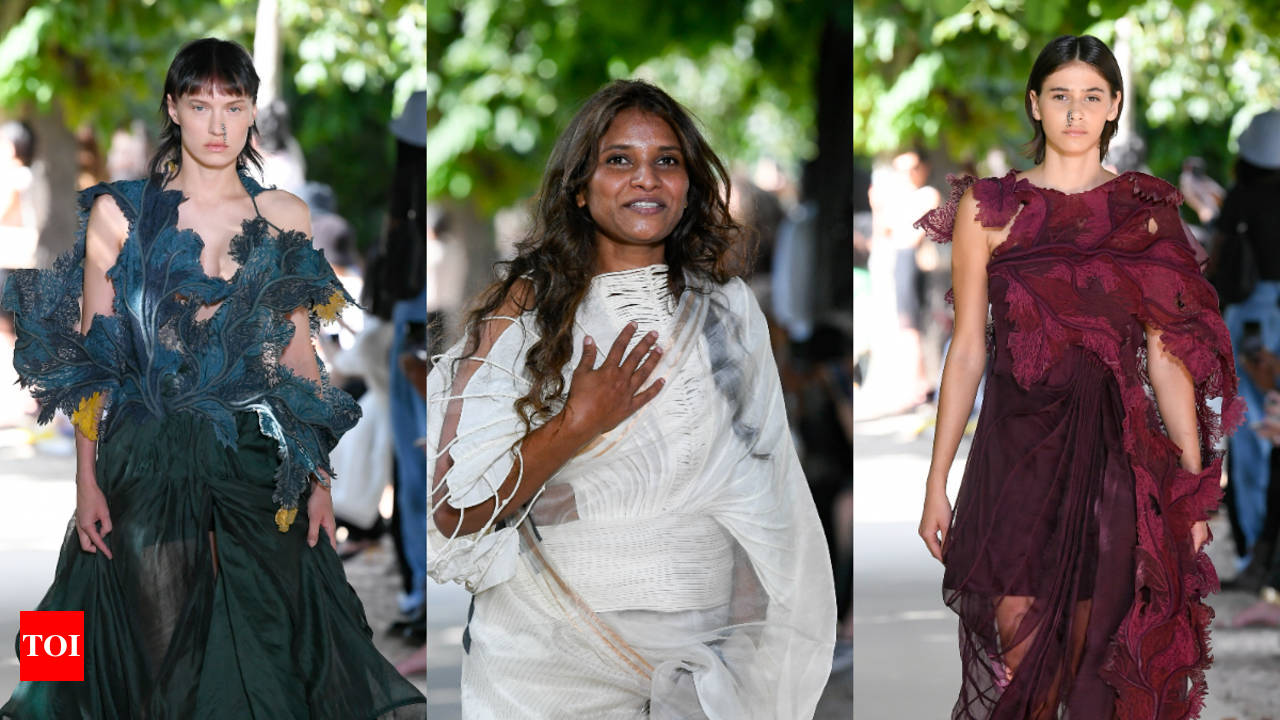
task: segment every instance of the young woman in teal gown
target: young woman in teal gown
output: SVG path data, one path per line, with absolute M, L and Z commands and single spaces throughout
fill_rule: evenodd
M 76 425 L 77 507 L 50 588 L 37 609 L 84 611 L 84 682 L 22 682 L 0 712 L 0 718 L 189 719 L 202 718 L 364 718 L 425 716 L 425 699 L 374 649 L 363 609 L 335 554 L 328 453 L 360 414 L 352 398 L 329 384 L 310 341 L 318 322 L 352 302 L 311 240 L 307 206 L 288 192 L 263 188 L 247 174 L 260 160 L 251 145 L 258 80 L 248 53 L 235 43 L 206 38 L 184 46 L 169 68 L 162 105 L 163 135 L 146 180 L 100 184 L 80 193 L 77 245 L 49 270 L 16 272 L 4 288 L 3 307 L 14 314 L 18 338 L 14 361 L 21 380 L 40 404 L 42 423 L 62 409 Z

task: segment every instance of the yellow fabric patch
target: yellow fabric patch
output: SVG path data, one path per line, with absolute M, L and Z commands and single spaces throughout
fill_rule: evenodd
M 346 301 L 341 292 L 335 290 L 331 295 L 326 303 L 322 305 L 318 305 L 313 309 L 320 319 L 326 321 L 334 321 L 345 306 Z
M 280 507 L 275 516 L 275 521 L 280 532 L 287 532 L 296 518 L 297 512 L 297 508 L 288 508 Z
M 104 400 L 101 392 L 95 392 L 91 395 L 81 399 L 78 409 L 72 414 L 71 420 L 73 424 L 87 439 L 95 442 L 98 438 L 98 427 Z

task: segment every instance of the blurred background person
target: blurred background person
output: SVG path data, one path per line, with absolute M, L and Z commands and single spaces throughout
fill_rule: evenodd
M 108 179 L 105 160 L 99 147 L 96 136 L 92 127 L 88 125 L 82 125 L 76 132 L 77 151 L 76 156 L 77 171 L 76 184 L 77 190 L 82 190 L 104 181 Z
M 926 376 L 921 344 L 918 253 L 925 233 L 912 226 L 916 219 L 940 203 L 938 190 L 926 184 L 930 171 L 919 151 L 900 153 L 874 174 L 870 194 L 873 224 L 868 264 L 871 297 L 876 313 L 876 331 L 871 334 L 870 361 L 865 381 L 855 402 L 855 413 L 862 417 L 900 413 L 929 400 L 934 384 Z
M 36 210 L 32 201 L 33 176 L 31 168 L 36 153 L 36 138 L 30 126 L 23 121 L 8 121 L 0 125 L 0 283 L 6 278 L 10 270 L 34 267 L 39 235 Z M 0 331 L 12 340 L 11 317 L 2 317 L 0 321 Z
M 1272 464 L 1273 443 L 1254 429 L 1265 418 L 1265 394 L 1269 386 L 1267 374 L 1269 356 L 1280 353 L 1280 157 L 1280 111 L 1270 110 L 1254 117 L 1240 137 L 1235 182 L 1224 201 L 1217 222 L 1217 239 L 1210 266 L 1234 346 L 1241 393 L 1248 405 L 1246 424 L 1230 439 L 1227 469 L 1226 505 L 1238 556 L 1249 561 L 1240 577 L 1229 586 L 1257 592 L 1266 573 L 1277 538 L 1262 535 Z
M 8 121 L 0 125 L 0 289 L 12 270 L 35 267 L 39 235 L 37 213 L 33 200 L 33 176 L 31 168 L 35 157 L 36 139 L 31 127 L 23 121 Z M 34 406 L 27 394 L 16 389 L 17 376 L 13 371 L 12 361 L 15 339 L 12 313 L 0 309 L 0 396 L 6 400 L 0 404 L 0 427 L 27 425 Z
M 292 134 L 290 123 L 290 112 L 283 98 L 273 98 L 260 110 L 257 120 L 259 131 L 257 146 L 263 158 L 263 180 L 266 186 L 274 186 L 301 196 L 307 179 L 306 162 L 302 148 Z

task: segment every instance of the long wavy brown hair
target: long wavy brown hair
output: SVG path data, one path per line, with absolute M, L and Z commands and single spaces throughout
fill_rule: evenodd
M 482 293 L 468 316 L 468 341 L 464 357 L 474 354 L 479 346 L 482 322 L 511 298 L 522 313 L 535 310 L 539 340 L 529 349 L 525 362 L 532 388 L 514 404 L 527 426 L 552 414 L 555 402 L 566 394 L 562 371 L 573 355 L 573 319 L 596 271 L 595 225 L 587 207 L 579 207 L 575 198 L 586 189 L 598 161 L 600 142 L 615 117 L 624 110 L 637 109 L 665 120 L 679 140 L 689 181 L 688 205 L 674 231 L 664 240 L 664 254 L 673 296 L 686 291 L 685 276 L 720 285 L 750 266 L 751 246 L 742 228 L 731 218 L 727 204 L 732 185 L 724 165 L 707 143 L 690 113 L 660 88 L 643 81 L 617 79 L 596 92 L 580 108 L 554 146 L 532 208 L 532 229 L 516 246 L 515 258 L 499 264 L 501 278 Z M 528 292 L 512 290 L 524 278 Z

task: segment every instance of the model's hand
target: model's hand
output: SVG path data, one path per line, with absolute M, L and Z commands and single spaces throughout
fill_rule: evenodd
M 331 546 L 336 550 L 336 524 L 330 491 L 318 482 L 314 482 L 312 491 L 308 500 L 307 508 L 309 523 L 307 542 L 309 547 L 314 547 L 319 539 L 319 530 L 323 527 L 326 531 Z
M 945 543 L 951 520 L 952 513 L 949 501 L 944 493 L 928 494 L 924 504 L 919 530 L 919 534 L 925 542 L 931 555 L 940 562 L 942 561 L 942 548 Z
M 77 493 L 76 518 L 76 529 L 82 550 L 91 553 L 101 551 L 108 559 L 112 559 L 112 553 L 105 541 L 105 536 L 111 532 L 112 526 L 106 500 L 92 475 L 78 474 L 76 483 Z
M 652 330 L 623 358 L 626 347 L 636 330 L 636 323 L 629 323 L 618 335 L 600 368 L 594 369 L 597 348 L 593 339 L 585 337 L 581 359 L 573 374 L 569 394 L 563 413 L 566 424 L 584 437 L 591 439 L 612 429 L 652 399 L 663 386 L 664 380 L 660 378 L 642 392 L 640 390 L 660 360 L 662 349 L 655 346 L 658 334 Z
M 1191 534 L 1193 545 L 1193 552 L 1199 552 L 1203 547 L 1210 537 L 1209 527 L 1207 521 L 1200 521 L 1193 524 L 1191 528 Z

